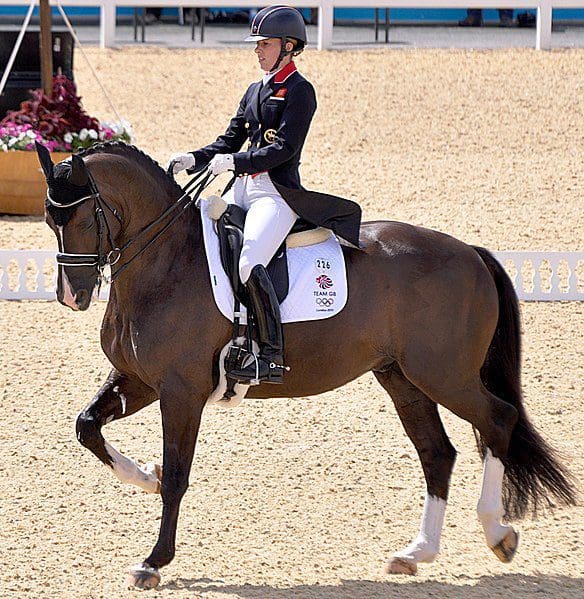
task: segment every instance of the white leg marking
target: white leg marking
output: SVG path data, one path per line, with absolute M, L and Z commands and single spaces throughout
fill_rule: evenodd
M 219 381 L 217 386 L 207 400 L 206 405 L 213 405 L 221 407 L 236 407 L 240 405 L 244 399 L 250 387 L 249 385 L 237 383 L 235 386 L 236 395 L 227 401 L 221 400 L 227 388 L 224 360 L 228 349 L 232 343 L 230 340 L 221 351 L 219 359 L 219 369 L 220 367 Z M 253 350 L 256 354 L 259 353 L 259 347 L 255 341 L 253 341 Z M 242 344 L 245 340 L 242 336 L 237 339 L 238 344 Z
M 113 471 L 116 476 L 121 482 L 133 484 L 141 488 L 148 493 L 160 493 L 160 483 L 157 476 L 155 464 L 151 463 L 145 465 L 141 469 L 136 462 L 124 456 L 106 441 L 105 448 L 108 454 L 112 458 L 113 464 Z
M 394 557 L 410 562 L 416 563 L 423 562 L 432 562 L 439 552 L 440 540 L 444 520 L 446 505 L 446 501 L 432 495 L 426 494 L 423 513 L 420 530 L 418 535 L 409 546 L 394 555 Z
M 118 385 L 117 385 L 113 387 L 113 392 L 117 394 L 120 398 L 122 412 L 122 416 L 126 414 L 126 409 L 127 401 L 125 395 L 122 393 L 120 393 L 120 389 Z
M 504 514 L 504 510 L 502 500 L 502 490 L 504 471 L 504 466 L 500 459 L 496 458 L 492 455 L 491 450 L 487 448 L 484 464 L 483 478 L 481 494 L 477 507 L 477 511 L 479 519 L 483 527 L 488 546 L 492 548 L 498 544 L 512 529 L 512 527 L 503 525 L 500 522 Z

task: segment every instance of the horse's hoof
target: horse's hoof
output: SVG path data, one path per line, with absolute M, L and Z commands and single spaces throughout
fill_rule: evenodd
M 143 563 L 142 564 L 138 564 L 130 568 L 126 581 L 129 589 L 135 588 L 144 589 L 152 589 L 157 587 L 161 580 L 161 576 L 158 570 Z
M 512 528 L 503 539 L 495 546 L 491 548 L 500 561 L 507 563 L 511 562 L 516 552 L 518 545 L 519 534 Z
M 390 561 L 386 562 L 383 567 L 382 572 L 383 575 L 394 574 L 398 574 L 415 575 L 417 572 L 417 567 L 416 563 L 397 557 L 393 557 Z

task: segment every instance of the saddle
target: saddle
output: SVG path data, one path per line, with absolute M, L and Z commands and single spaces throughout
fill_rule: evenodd
M 236 298 L 242 305 L 249 309 L 249 300 L 246 289 L 239 277 L 239 260 L 243 244 L 243 230 L 245 222 L 246 213 L 241 207 L 234 204 L 227 204 L 221 197 L 213 196 L 208 199 L 210 203 L 209 215 L 215 222 L 219 242 L 221 262 L 227 275 Z M 312 245 L 328 239 L 331 234 L 330 230 L 317 227 L 300 219 L 295 224 L 287 237 L 278 249 L 266 269 L 274 287 L 280 305 L 286 298 L 289 291 L 289 278 L 287 256 L 286 251 L 288 247 L 296 247 Z
M 243 234 L 246 212 L 234 204 L 228 204 L 217 195 L 206 198 L 201 198 L 200 206 L 205 246 L 209 268 L 210 282 L 217 308 L 233 325 L 231 338 L 222 349 L 217 363 L 218 383 L 207 403 L 225 406 L 238 406 L 249 390 L 249 385 L 238 383 L 227 374 L 244 366 L 250 355 L 256 356 L 259 351 L 255 333 L 256 325 L 253 308 L 249 306 L 246 288 L 239 279 L 239 261 L 243 243 Z M 299 221 L 294 227 L 276 254 L 267 269 L 274 282 L 278 300 L 282 306 L 282 322 L 298 322 L 329 318 L 339 313 L 345 305 L 348 296 L 345 269 L 344 252 L 331 230 Z

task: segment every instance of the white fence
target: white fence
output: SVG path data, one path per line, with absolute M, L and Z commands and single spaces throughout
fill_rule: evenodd
M 512 280 L 518 295 L 519 299 L 526 301 L 551 301 L 574 300 L 584 301 L 584 252 L 525 252 L 493 252 L 498 261 L 503 265 Z
M 0 250 L 0 300 L 56 300 L 56 292 L 57 266 L 55 260 L 56 252 L 52 250 Z M 100 299 L 107 299 L 108 289 L 101 289 Z
M 333 15 L 335 7 L 376 8 L 497 8 L 503 7 L 516 9 L 531 8 L 537 9 L 536 39 L 535 44 L 536 49 L 547 49 L 551 48 L 552 26 L 552 8 L 584 8 L 584 0 L 506 0 L 502 4 L 500 0 L 295 0 L 284 2 L 297 7 L 313 7 L 319 9 L 318 30 L 318 49 L 326 49 L 332 47 L 333 35 Z M 115 46 L 116 6 L 197 7 L 239 7 L 243 6 L 260 7 L 278 2 L 263 0 L 220 0 L 219 4 L 213 5 L 207 0 L 50 0 L 51 5 L 74 6 L 94 6 L 100 8 L 100 46 L 105 47 Z M 0 0 L 0 6 L 30 5 L 31 0 Z
M 494 252 L 495 256 L 508 272 L 514 284 L 520 299 L 526 301 L 584 301 L 584 252 Z M 0 299 L 9 300 L 55 300 L 56 274 L 55 252 L 51 250 L 0 250 Z M 107 288 L 100 293 L 100 299 L 107 299 Z

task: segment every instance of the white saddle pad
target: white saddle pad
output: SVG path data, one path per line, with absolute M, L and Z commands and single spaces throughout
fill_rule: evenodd
M 315 245 L 287 249 L 287 256 L 289 276 L 289 292 L 281 307 L 282 323 L 323 319 L 331 317 L 339 313 L 347 302 L 347 285 L 344 256 L 337 238 L 332 235 L 329 239 Z M 233 313 L 234 297 L 229 280 L 221 264 L 219 240 L 215 230 L 214 222 L 208 215 L 208 202 L 201 197 L 200 206 L 204 239 L 209 268 L 211 285 L 217 306 L 225 317 L 233 322 Z M 242 315 L 240 323 L 247 324 L 246 308 L 242 306 Z

